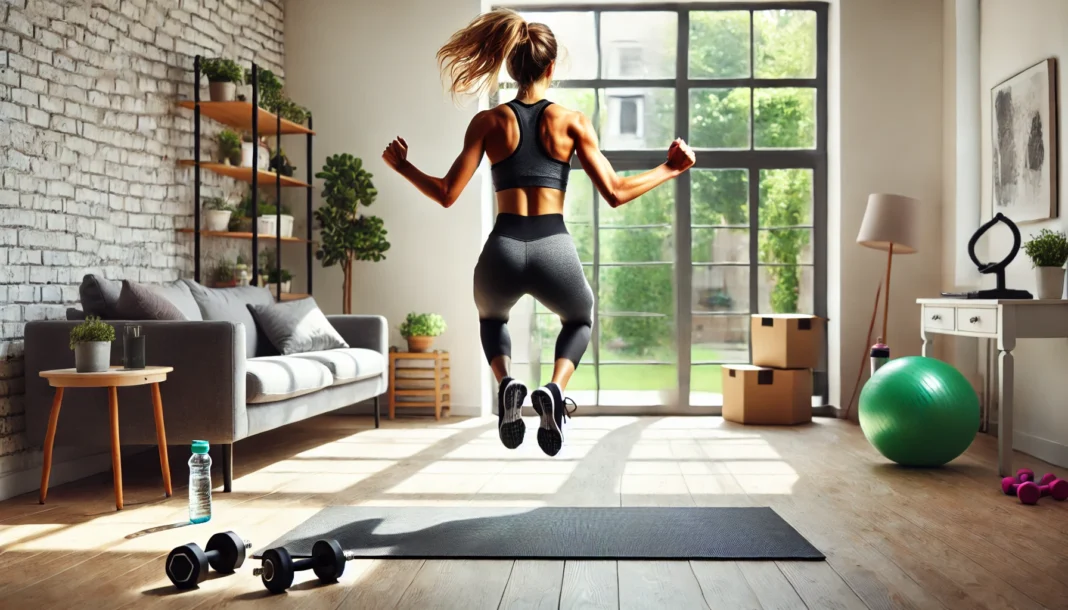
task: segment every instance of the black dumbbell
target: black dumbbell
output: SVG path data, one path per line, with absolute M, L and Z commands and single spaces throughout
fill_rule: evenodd
M 292 585 L 296 571 L 313 570 L 321 583 L 332 583 L 337 581 L 343 573 L 346 561 L 353 558 L 355 554 L 345 552 L 337 541 L 332 539 L 323 539 L 314 543 L 311 558 L 294 560 L 286 550 L 281 547 L 264 551 L 261 567 L 254 570 L 254 575 L 259 575 L 265 587 L 272 593 L 282 593 Z
M 232 531 L 214 534 L 209 540 L 204 551 L 194 542 L 173 549 L 168 556 L 166 566 L 166 575 L 178 589 L 190 589 L 195 587 L 206 578 L 209 566 L 219 573 L 231 573 L 242 565 L 246 556 L 246 550 L 252 546 Z

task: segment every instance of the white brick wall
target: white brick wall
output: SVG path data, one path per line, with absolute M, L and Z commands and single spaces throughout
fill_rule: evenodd
M 192 240 L 174 229 L 192 225 L 192 172 L 175 166 L 176 159 L 192 157 L 192 114 L 174 107 L 174 99 L 191 98 L 193 55 L 220 55 L 248 62 L 252 60 L 282 76 L 283 55 L 283 0 L 96 0 L 90 3 L 65 0 L 0 0 L 0 365 L 0 457 L 41 446 L 42 439 L 26 439 L 23 400 L 22 338 L 26 321 L 65 318 L 65 308 L 76 304 L 82 275 L 93 271 L 111 278 L 157 282 L 192 276 Z M 234 192 L 238 186 L 224 178 L 204 175 L 204 196 Z M 206 252 L 233 254 L 234 245 L 204 244 Z M 203 124 L 207 143 L 219 128 L 206 119 Z

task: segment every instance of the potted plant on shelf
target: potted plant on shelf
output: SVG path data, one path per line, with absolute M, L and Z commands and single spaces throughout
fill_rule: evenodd
M 281 293 L 286 294 L 291 293 L 291 284 L 292 276 L 291 272 L 285 269 L 272 269 L 266 272 L 266 282 L 271 294 L 277 297 L 277 290 L 278 282 L 281 281 Z
M 111 343 L 116 339 L 115 329 L 95 316 L 89 316 L 83 322 L 72 329 L 70 333 L 70 348 L 75 354 L 75 368 L 78 373 L 106 372 L 110 366 Z
M 1060 299 L 1063 293 L 1065 273 L 1063 268 L 1068 258 L 1068 240 L 1064 232 L 1054 232 L 1048 229 L 1042 229 L 1037 236 L 1032 235 L 1031 239 L 1025 244 L 1024 249 L 1037 271 L 1037 299 Z
M 204 200 L 205 220 L 205 229 L 208 231 L 221 232 L 225 232 L 228 228 L 233 209 L 224 199 L 217 197 L 211 197 Z
M 238 254 L 236 261 L 235 268 L 236 286 L 250 286 L 250 279 L 247 262 L 243 254 Z
M 281 237 L 286 238 L 291 237 L 293 229 L 294 219 L 289 206 L 283 202 L 280 207 L 281 209 L 281 216 L 280 214 L 281 224 L 280 229 Z
M 235 264 L 227 259 L 220 259 L 215 265 L 211 273 L 212 286 L 218 288 L 235 287 L 237 284 L 237 278 Z
M 314 217 L 319 226 L 320 236 L 316 257 L 326 268 L 340 263 L 343 271 L 343 313 L 350 314 L 352 310 L 352 273 L 354 261 L 379 261 L 385 258 L 384 254 L 390 247 L 383 221 L 377 217 L 359 214 L 360 206 L 370 206 L 378 195 L 371 180 L 372 174 L 363 169 L 361 160 L 349 154 L 339 154 L 327 158 L 322 170 L 315 176 L 324 180 L 322 195 L 324 202 L 314 213 Z
M 244 133 L 241 148 L 241 167 L 253 168 L 253 155 L 254 145 L 251 133 Z M 259 149 L 257 161 L 257 166 L 260 170 L 269 168 L 270 158 L 270 152 L 262 137 L 258 145 Z
M 447 325 L 441 315 L 429 313 L 418 314 L 410 312 L 399 328 L 401 335 L 407 340 L 409 352 L 429 352 L 435 338 L 445 332 Z
M 236 87 L 244 81 L 244 72 L 240 66 L 232 60 L 223 58 L 206 58 L 201 63 L 202 73 L 206 76 L 209 82 L 209 97 L 212 102 L 221 102 L 234 101 L 236 94 Z
M 240 165 L 242 160 L 242 139 L 240 135 L 232 130 L 226 129 L 219 133 L 217 138 L 219 161 L 226 165 Z
M 272 157 L 270 165 L 271 171 L 279 173 L 283 176 L 291 177 L 295 174 L 296 166 L 292 165 L 285 154 L 284 149 L 279 149 L 279 151 Z

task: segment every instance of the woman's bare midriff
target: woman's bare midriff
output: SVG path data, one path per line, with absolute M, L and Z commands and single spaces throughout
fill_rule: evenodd
M 510 189 L 497 192 L 497 213 L 507 213 L 525 216 L 535 216 L 551 214 L 563 214 L 565 193 L 561 190 L 539 187 Z

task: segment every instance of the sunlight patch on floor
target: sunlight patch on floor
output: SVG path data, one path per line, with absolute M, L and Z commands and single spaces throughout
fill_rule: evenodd
M 478 491 L 482 494 L 506 494 L 529 495 L 533 494 L 550 495 L 557 493 L 569 478 L 569 474 L 517 474 L 509 473 L 496 475 Z
M 297 458 L 295 459 L 281 460 L 249 474 L 263 473 L 280 474 L 334 473 L 339 474 L 375 474 L 398 463 L 394 460 L 354 459 L 331 460 L 308 458 Z

